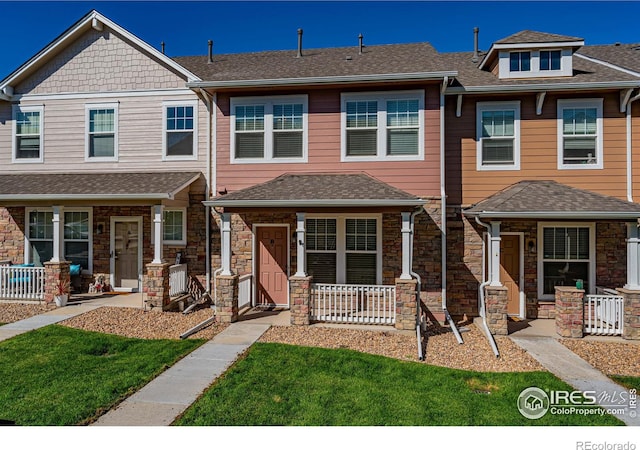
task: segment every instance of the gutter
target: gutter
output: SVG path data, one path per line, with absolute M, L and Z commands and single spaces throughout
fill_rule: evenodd
M 317 85 L 343 83 L 358 83 L 367 82 L 376 83 L 386 81 L 413 81 L 438 80 L 449 76 L 454 77 L 458 75 L 458 71 L 441 71 L 435 72 L 396 73 L 386 74 L 351 75 L 339 76 L 311 77 L 282 78 L 268 79 L 233 80 L 215 81 L 201 81 L 189 82 L 185 85 L 190 88 L 233 88 L 256 87 L 286 86 L 305 85 Z
M 353 207 L 366 206 L 419 206 L 424 204 L 424 200 L 420 199 L 392 200 L 394 199 L 329 199 L 287 200 L 226 200 L 222 197 L 218 200 L 212 200 L 203 203 L 207 206 L 216 207 L 334 207 L 349 206 Z
M 488 327 L 486 320 L 485 298 L 484 293 L 484 288 L 490 283 L 489 279 L 480 283 L 478 292 L 479 312 L 488 341 L 496 357 L 500 356 L 495 340 Z M 486 274 L 486 250 L 485 239 L 482 239 L 482 267 L 483 279 Z M 486 228 L 488 233 L 490 233 L 490 225 L 481 222 L 479 218 L 475 216 L 475 221 L 480 225 Z
M 478 93 L 494 93 L 517 92 L 537 92 L 561 90 L 578 90 L 609 89 L 632 88 L 638 87 L 638 80 L 634 81 L 604 82 L 580 83 L 551 83 L 545 84 L 541 83 L 535 84 L 503 85 L 479 86 L 473 86 L 450 88 L 446 94 L 451 95 Z
M 445 171 L 445 93 L 448 83 L 448 77 L 444 78 L 440 93 L 440 179 L 441 201 L 441 291 L 442 307 L 445 317 L 451 328 L 459 344 L 463 343 L 462 338 L 456 326 L 447 309 L 447 279 L 446 275 L 447 271 L 447 235 L 446 228 L 447 224 L 446 217 L 446 200 Z
M 625 220 L 632 219 L 635 221 L 640 213 L 640 211 L 632 212 L 590 211 L 588 212 L 571 211 L 565 212 L 558 211 L 526 212 L 511 212 L 489 211 L 482 211 L 478 212 L 462 212 L 467 217 L 489 218 L 496 219 L 503 218 L 542 219 L 556 219 L 560 220 L 569 219 L 582 219 L 586 220 L 597 219 L 616 219 Z

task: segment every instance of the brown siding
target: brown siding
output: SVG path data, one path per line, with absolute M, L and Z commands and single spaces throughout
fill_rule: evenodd
M 488 98 L 464 96 L 461 118 L 455 117 L 455 97 L 447 99 L 446 136 L 447 191 L 451 202 L 466 205 L 474 204 L 500 190 L 521 180 L 554 180 L 578 188 L 594 191 L 626 200 L 626 124 L 624 114 L 619 112 L 619 96 L 617 92 L 604 94 L 571 96 L 547 94 L 541 116 L 535 114 L 535 94 L 522 95 L 518 97 L 505 96 Z M 603 155 L 604 169 L 570 170 L 557 170 L 557 100 L 567 98 L 604 98 Z M 521 162 L 519 171 L 477 171 L 476 166 L 476 101 L 498 101 L 521 100 Z
M 272 179 L 284 173 L 339 172 L 366 172 L 382 181 L 414 194 L 424 196 L 435 196 L 440 194 L 439 166 L 439 94 L 437 85 L 420 86 L 425 90 L 425 159 L 421 161 L 367 162 L 341 162 L 340 91 L 336 89 L 326 89 L 307 92 L 309 100 L 309 148 L 308 163 L 274 164 L 230 164 L 230 95 L 219 93 L 217 112 L 217 191 L 224 190 L 231 192 Z M 372 87 L 369 91 L 381 91 L 380 87 Z M 398 89 L 417 89 L 413 86 Z

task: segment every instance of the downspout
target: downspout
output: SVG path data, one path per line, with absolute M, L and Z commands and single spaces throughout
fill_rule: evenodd
M 442 288 L 441 293 L 442 303 L 442 307 L 445 317 L 460 345 L 464 342 L 456 326 L 447 309 L 447 279 L 446 275 L 447 265 L 447 261 L 446 204 L 445 171 L 445 100 L 444 94 L 448 84 L 449 79 L 445 75 L 440 93 L 440 180 L 441 202 L 441 270 Z
M 421 330 L 422 326 L 421 301 L 421 278 L 417 273 L 413 271 L 413 257 L 414 247 L 415 225 L 415 217 L 425 211 L 424 206 L 423 206 L 416 209 L 410 216 L 410 224 L 411 240 L 409 256 L 411 263 L 409 274 L 417 279 L 417 306 L 416 329 L 416 334 L 418 353 L 418 357 L 420 361 L 424 361 L 424 357 L 422 345 L 422 337 Z
M 483 327 L 490 345 L 496 357 L 500 356 L 495 340 L 488 327 L 486 320 L 485 298 L 484 293 L 484 289 L 490 282 L 488 278 L 487 280 L 482 282 L 479 286 L 478 299 L 479 305 L 478 305 L 480 317 L 482 318 Z M 486 266 L 486 251 L 485 240 L 483 237 L 482 242 L 482 267 L 483 279 L 486 272 L 485 268 Z M 477 215 L 474 220 L 480 225 L 486 228 L 488 233 L 490 234 L 490 225 L 482 222 Z
M 212 132 L 213 98 L 205 90 L 202 89 L 198 90 L 205 101 L 209 115 L 207 121 L 207 162 L 206 181 L 205 200 L 209 202 L 212 187 L 211 178 L 212 169 L 211 165 L 212 157 Z M 210 291 L 211 281 L 211 259 L 210 228 L 211 214 L 209 206 L 205 206 L 206 220 L 206 240 L 205 244 L 206 248 L 206 260 L 205 264 L 206 268 L 206 275 L 207 291 Z
M 632 117 L 631 113 L 632 107 L 632 103 L 640 98 L 640 94 L 639 94 L 628 100 L 626 107 L 626 140 L 627 150 L 626 161 L 627 165 L 626 169 L 627 181 L 627 200 L 633 203 L 632 171 Z

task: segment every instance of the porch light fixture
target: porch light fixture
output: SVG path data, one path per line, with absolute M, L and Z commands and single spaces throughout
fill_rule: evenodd
M 529 253 L 534 254 L 536 253 L 536 245 L 535 240 L 532 239 L 528 241 L 527 245 Z

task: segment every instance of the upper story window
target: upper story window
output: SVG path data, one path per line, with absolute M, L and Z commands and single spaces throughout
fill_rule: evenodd
M 416 160 L 424 158 L 424 90 L 414 91 L 342 94 L 342 161 L 384 160 L 405 159 Z
M 515 101 L 511 102 L 477 102 L 477 170 L 518 170 L 520 163 L 520 102 Z
M 40 106 L 26 107 L 14 106 L 13 113 L 13 162 L 43 162 L 43 123 L 44 107 Z
M 186 102 L 168 102 L 164 103 L 164 134 L 163 159 L 168 160 L 193 159 L 197 158 L 197 101 L 188 101 Z
M 527 72 L 531 70 L 531 52 L 510 52 L 510 72 Z
M 307 124 L 308 106 L 307 96 L 279 96 L 275 97 L 259 97 L 231 98 L 231 121 L 233 125 L 231 140 L 231 163 L 248 163 L 261 162 L 272 163 L 305 162 L 307 158 L 307 142 L 308 128 Z
M 558 169 L 602 169 L 603 165 L 602 99 L 582 99 L 580 100 L 558 100 Z
M 118 113 L 118 103 L 113 104 L 87 105 L 86 110 L 87 137 L 86 142 L 86 159 L 96 161 L 112 161 L 117 160 L 117 135 Z
M 561 50 L 541 50 L 539 53 L 539 63 L 541 71 L 560 70 L 561 68 Z

